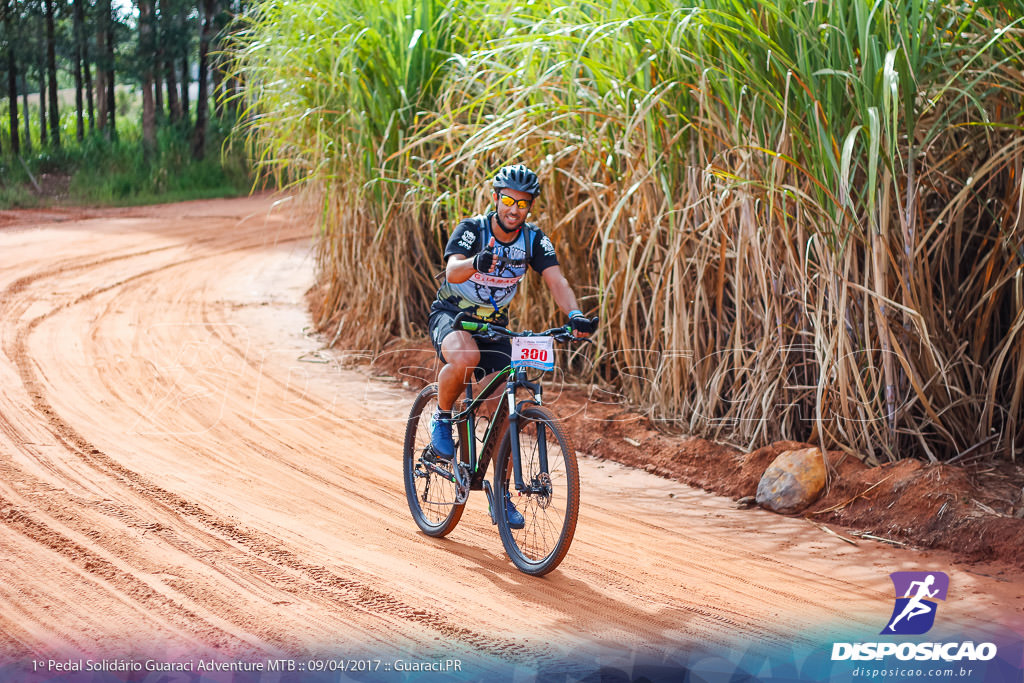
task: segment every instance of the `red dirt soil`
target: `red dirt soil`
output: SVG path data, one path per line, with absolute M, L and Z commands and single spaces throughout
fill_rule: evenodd
M 832 476 L 824 494 L 812 505 L 796 515 L 814 522 L 840 525 L 856 535 L 868 534 L 897 546 L 948 551 L 963 563 L 994 563 L 1024 568 L 1024 466 L 996 461 L 966 467 L 924 463 L 913 458 L 873 468 L 838 450 L 827 454 Z M 735 447 L 690 436 L 666 433 L 645 417 L 622 406 L 588 400 L 587 390 L 568 388 L 556 397 L 557 411 L 581 451 L 738 500 L 749 506 L 765 469 L 781 452 L 812 445 L 790 441 L 780 441 L 747 453 Z M 434 351 L 426 342 L 396 338 L 387 350 L 403 352 L 384 354 L 375 362 L 372 371 L 390 374 L 418 388 L 436 378 Z M 593 386 L 589 393 L 601 393 Z
M 402 439 L 416 383 L 433 379 L 434 354 L 421 342 L 398 342 L 369 366 L 347 369 L 310 334 L 304 294 L 312 285 L 311 229 L 271 196 L 110 210 L 51 210 L 0 213 L 0 649 L 0 667 L 56 657 L 187 656 L 298 658 L 324 653 L 399 658 L 468 654 L 480 658 L 481 679 L 523 665 L 527 673 L 587 651 L 593 660 L 663 658 L 701 646 L 813 648 L 850 633 L 876 634 L 893 607 L 891 572 L 910 569 L 948 572 L 957 596 L 943 607 L 944 625 L 982 639 L 1024 633 L 1019 469 L 983 471 L 905 463 L 873 470 L 830 455 L 837 474 L 827 495 L 805 517 L 776 515 L 686 486 L 682 481 L 735 498 L 752 495 L 761 472 L 783 443 L 745 455 L 733 448 L 664 433 L 622 406 L 586 400 L 586 392 L 546 386 L 545 401 L 565 420 L 579 457 L 583 491 L 575 537 L 563 564 L 543 578 L 528 577 L 511 566 L 480 495 L 471 496 L 459 526 L 445 539 L 427 538 L 412 521 L 402 482 Z M 922 550 L 851 538 L 858 528 Z

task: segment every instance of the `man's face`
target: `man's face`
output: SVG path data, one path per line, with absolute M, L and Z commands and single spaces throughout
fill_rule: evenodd
M 530 210 L 529 206 L 520 208 L 519 204 L 524 201 L 530 204 L 533 196 L 528 193 L 508 188 L 504 188 L 493 194 L 499 216 L 504 226 L 513 232 L 525 222 Z M 505 206 L 508 200 L 504 198 L 512 198 L 511 206 Z

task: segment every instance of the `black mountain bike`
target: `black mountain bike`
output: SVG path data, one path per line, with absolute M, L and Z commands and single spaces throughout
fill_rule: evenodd
M 419 528 L 429 536 L 442 537 L 450 533 L 461 519 L 470 490 L 483 490 L 487 496 L 492 523 L 497 524 L 503 545 L 515 566 L 527 574 L 541 576 L 553 570 L 564 559 L 573 538 L 579 510 L 579 476 L 574 447 L 557 418 L 541 404 L 542 386 L 528 379 L 526 367 L 553 368 L 553 341 L 568 342 L 586 341 L 574 337 L 569 326 L 539 332 L 515 332 L 496 325 L 468 320 L 462 314 L 456 318 L 455 327 L 482 336 L 513 339 L 511 364 L 499 371 L 475 397 L 467 386 L 465 403 L 452 413 L 457 452 L 454 461 L 435 454 L 430 444 L 429 421 L 437 406 L 437 387 L 435 383 L 423 389 L 414 402 L 407 425 L 403 459 L 404 484 L 410 509 Z M 505 397 L 488 418 L 481 407 L 504 384 Z M 524 518 L 526 524 L 510 526 L 505 501 L 510 498 Z M 490 462 L 495 462 L 493 485 L 485 479 Z M 529 398 L 516 398 L 519 389 L 530 391 Z

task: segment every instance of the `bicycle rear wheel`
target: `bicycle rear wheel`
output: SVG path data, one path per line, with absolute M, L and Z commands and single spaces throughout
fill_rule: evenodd
M 440 537 L 452 532 L 464 512 L 465 500 L 458 504 L 456 486 L 452 472 L 453 462 L 434 456 L 430 446 L 429 419 L 437 407 L 437 385 L 430 385 L 422 390 L 415 400 L 408 419 L 404 443 L 403 464 L 403 476 L 407 500 L 413 517 L 420 529 L 429 536 Z M 461 451 L 456 443 L 456 454 Z
M 506 436 L 499 454 L 495 476 L 493 504 L 502 542 L 512 562 L 524 573 L 539 576 L 550 572 L 563 560 L 573 539 L 579 510 L 579 477 L 575 451 L 562 426 L 550 411 L 537 405 L 524 408 L 518 422 L 520 450 L 523 478 L 528 490 L 520 495 L 515 489 L 510 439 Z M 510 527 L 505 501 L 508 493 L 525 521 L 522 529 Z M 546 454 L 547 470 L 542 469 L 542 457 Z

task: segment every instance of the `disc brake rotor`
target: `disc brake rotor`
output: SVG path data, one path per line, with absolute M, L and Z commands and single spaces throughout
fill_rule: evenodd
M 547 473 L 541 473 L 536 477 L 533 488 L 539 492 L 533 494 L 537 504 L 541 509 L 545 509 L 551 504 L 551 498 L 552 488 L 550 475 Z

